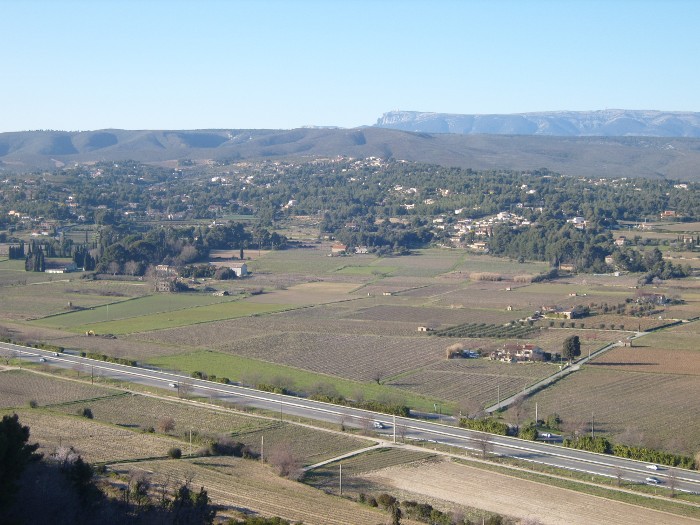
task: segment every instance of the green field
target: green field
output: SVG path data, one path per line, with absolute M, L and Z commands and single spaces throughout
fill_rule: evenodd
M 153 366 L 192 373 L 196 370 L 221 377 L 227 377 L 233 381 L 247 383 L 283 383 L 291 389 L 307 392 L 322 384 L 332 384 L 339 394 L 347 398 L 357 398 L 360 394 L 366 399 L 391 400 L 401 401 L 418 410 L 431 411 L 438 400 L 409 393 L 403 390 L 375 383 L 352 381 L 328 375 L 315 373 L 295 368 L 229 354 L 210 351 L 199 351 L 190 353 L 156 358 L 149 361 Z
M 91 330 L 99 334 L 126 334 L 181 326 L 267 313 L 287 309 L 291 305 L 276 305 L 249 303 L 227 297 L 217 297 L 210 295 L 195 295 L 178 294 L 174 295 L 155 295 L 120 302 L 95 308 L 62 314 L 35 321 L 40 326 L 62 329 L 78 333 Z
M 316 275 L 332 273 L 348 264 L 350 258 L 340 257 L 326 257 L 330 252 L 330 246 L 327 251 L 321 248 L 306 250 L 271 251 L 262 257 L 248 262 L 249 270 L 254 273 L 272 273 L 276 274 L 295 273 L 307 273 Z
M 340 275 L 356 275 L 379 276 L 384 277 L 396 271 L 397 267 L 381 267 L 381 268 L 373 266 L 359 266 L 352 264 L 354 265 L 349 265 L 339 268 L 334 272 Z

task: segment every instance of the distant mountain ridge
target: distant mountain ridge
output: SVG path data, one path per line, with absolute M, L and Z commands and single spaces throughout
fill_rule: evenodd
M 0 133 L 0 173 L 42 170 L 87 163 L 130 160 L 176 166 L 177 161 L 187 159 L 199 163 L 261 160 L 307 160 L 340 156 L 363 158 L 372 156 L 482 170 L 533 170 L 544 168 L 571 176 L 610 178 L 631 177 L 664 178 L 680 180 L 700 180 L 700 138 L 632 137 L 565 137 L 518 135 L 419 133 L 373 127 L 350 129 L 305 128 L 288 130 L 120 130 L 112 129 L 80 132 L 42 131 Z
M 594 136 L 611 137 L 637 136 L 660 137 L 700 137 L 700 113 L 634 110 L 607 109 L 596 111 L 567 111 L 509 114 L 454 114 L 411 111 L 392 111 L 384 114 L 377 120 L 376 127 L 416 132 L 435 133 L 519 135 L 534 135 L 572 137 Z

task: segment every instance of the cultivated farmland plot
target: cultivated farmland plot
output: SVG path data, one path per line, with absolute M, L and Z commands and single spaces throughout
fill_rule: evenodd
M 16 411 L 22 424 L 30 427 L 31 433 L 30 442 L 40 442 L 40 451 L 48 455 L 54 452 L 60 446 L 72 446 L 89 463 L 130 460 L 142 458 L 165 457 L 169 447 L 182 446 L 182 442 L 166 436 L 136 432 L 131 430 L 97 422 L 76 415 L 72 416 L 35 409 L 24 409 Z M 84 406 L 92 406 L 88 403 Z
M 99 308 L 71 312 L 45 319 L 39 322 L 40 325 L 68 329 L 94 324 L 146 316 L 161 313 L 195 308 L 200 306 L 226 303 L 236 300 L 230 297 L 217 297 L 210 294 L 194 293 L 192 294 L 161 294 L 151 295 L 126 301 L 122 299 L 113 304 Z
M 316 276 L 333 273 L 339 268 L 346 265 L 351 260 L 358 261 L 350 257 L 327 257 L 330 252 L 330 244 L 301 249 L 269 252 L 260 258 L 248 262 L 249 269 L 252 273 L 295 274 Z M 249 250 L 246 255 L 253 255 L 254 250 Z
M 550 328 L 532 333 L 528 341 L 536 344 L 548 352 L 555 353 L 561 353 L 564 340 L 571 336 L 578 335 L 581 346 L 581 357 L 585 357 L 589 354 L 610 344 L 626 337 L 630 333 L 610 330 L 580 329 L 559 328 Z
M 387 267 L 392 269 L 392 274 L 398 276 L 417 278 L 426 277 L 434 277 L 452 270 L 459 262 L 462 254 L 453 252 L 445 252 L 438 250 L 418 250 L 416 256 L 395 258 L 383 258 L 379 260 L 373 265 L 377 268 Z
M 329 432 L 283 422 L 268 420 L 266 427 L 253 430 L 235 429 L 232 433 L 232 439 L 245 443 L 259 454 L 264 441 L 264 453 L 268 454 L 275 450 L 283 448 L 291 453 L 299 462 L 305 466 L 313 464 L 333 458 L 349 452 L 373 445 L 374 441 L 334 432 Z
M 0 304 L 0 317 L 6 319 L 14 319 L 23 320 L 40 318 L 51 315 L 75 313 L 75 308 L 93 308 L 109 303 L 123 301 L 129 298 L 151 292 L 150 288 L 143 283 L 126 284 L 110 283 L 99 283 L 79 280 L 69 274 L 64 280 L 52 275 L 40 274 L 43 278 L 43 282 L 31 285 L 2 288 L 3 300 Z
M 577 324 L 583 322 L 586 328 L 604 328 L 611 329 L 613 326 L 615 330 L 624 331 L 645 331 L 665 325 L 673 321 L 666 318 L 659 319 L 658 316 L 652 317 L 640 317 L 625 315 L 620 315 L 612 313 L 600 314 L 576 320 Z M 624 332 L 620 332 L 621 339 L 624 334 Z
M 261 314 L 286 309 L 289 305 L 261 304 L 250 303 L 240 300 L 207 305 L 127 318 L 116 321 L 106 321 L 70 326 L 68 330 L 81 333 L 92 329 L 99 334 L 127 334 L 173 327 L 178 326 L 186 326 L 220 320 Z M 50 318 L 46 322 L 55 322 L 55 318 Z
M 698 376 L 694 375 L 654 374 L 620 370 L 616 367 L 595 367 L 591 366 L 560 381 L 534 395 L 529 402 L 537 402 L 542 415 L 558 413 L 564 421 L 564 427 L 590 433 L 592 418 L 595 430 L 617 438 L 624 434 L 635 434 L 637 443 L 631 443 L 629 437 L 622 436 L 621 442 L 646 446 L 662 446 L 667 450 L 691 454 L 700 449 L 700 405 L 697 401 Z
M 300 306 L 313 305 L 342 301 L 349 299 L 348 294 L 358 288 L 359 284 L 353 283 L 324 281 L 322 282 L 312 282 L 299 284 L 283 289 L 274 290 L 248 298 L 245 302 L 252 303 L 273 304 L 296 305 Z
M 559 369 L 555 365 L 539 363 L 505 363 L 483 359 L 453 359 L 438 362 L 411 373 L 404 374 L 397 378 L 390 380 L 389 384 L 422 395 L 428 395 L 457 404 L 468 401 L 476 401 L 482 405 L 496 404 L 499 391 L 502 399 L 515 394 L 524 388 L 550 375 Z
M 188 442 L 190 430 L 195 437 L 193 450 L 198 450 L 203 444 L 223 436 L 229 436 L 250 446 L 254 450 L 260 453 L 263 437 L 265 449 L 269 452 L 280 446 L 287 446 L 297 460 L 304 464 L 311 464 L 367 446 L 373 443 L 356 437 L 310 428 L 276 420 L 252 416 L 233 412 L 163 400 L 141 395 L 128 395 L 88 402 L 95 420 L 138 431 L 158 427 L 158 422 L 167 416 L 174 420 L 174 429 L 168 434 Z M 52 411 L 73 414 L 82 403 L 52 407 Z
M 481 254 L 465 254 L 460 263 L 454 267 L 453 271 L 460 271 L 464 274 L 468 275 L 473 272 L 490 272 L 500 274 L 507 278 L 512 278 L 513 276 L 526 274 L 535 275 L 547 271 L 547 263 L 533 262 L 519 263 L 515 261 L 490 256 Z
M 500 324 L 515 319 L 512 312 L 490 312 L 490 317 L 482 311 L 478 311 L 462 308 L 417 307 L 398 305 L 378 305 L 360 309 L 345 317 L 353 319 L 371 321 L 394 321 L 414 323 L 416 327 L 420 326 L 439 327 L 452 326 L 469 322 L 478 317 L 483 322 L 495 321 Z
M 439 302 L 445 304 L 461 303 L 467 306 L 492 307 L 500 307 L 504 309 L 509 305 L 518 310 L 525 310 L 529 316 L 544 305 L 559 305 L 563 307 L 572 307 L 578 304 L 588 303 L 587 298 L 571 297 L 563 290 L 541 290 L 533 289 L 536 285 L 525 285 L 518 283 L 490 282 L 478 281 L 472 283 L 465 287 L 450 294 L 446 294 Z
M 280 333 L 269 334 L 239 342 L 231 341 L 221 346 L 221 350 L 243 356 L 286 365 L 360 381 L 371 381 L 376 370 L 381 370 L 389 376 L 405 372 L 444 358 L 444 341 L 423 336 L 411 337 L 388 337 L 365 335 L 354 335 L 323 333 Z
M 382 335 L 416 335 L 417 324 L 399 320 L 369 321 L 341 318 L 352 315 L 359 309 L 356 301 L 291 310 L 262 316 L 246 317 L 197 325 L 196 331 L 186 327 L 161 330 L 128 336 L 129 340 L 149 341 L 189 348 L 201 348 L 220 349 L 230 344 L 230 340 L 242 341 L 248 339 L 257 338 L 266 333 L 295 332 L 322 333 Z
M 436 457 L 430 453 L 391 447 L 393 448 L 378 448 L 343 460 L 339 462 L 333 462 L 310 471 L 304 479 L 305 483 L 314 487 L 330 490 L 336 489 L 339 482 L 339 464 L 342 463 L 343 473 L 343 490 L 350 493 L 371 492 L 371 486 L 359 476 L 396 465 L 405 465 L 408 469 L 419 463 Z
M 649 341 L 641 339 L 632 347 L 616 347 L 593 361 L 592 365 L 627 371 L 632 371 L 667 374 L 679 374 L 700 376 L 700 349 L 692 350 L 678 349 L 678 347 L 659 347 L 649 346 Z M 699 383 L 700 390 L 700 378 Z
M 27 407 L 29 400 L 35 400 L 39 406 L 45 405 L 68 402 L 114 395 L 119 392 L 113 389 L 61 379 L 20 370 L 5 370 L 0 372 L 0 408 Z
M 262 465 L 254 461 L 236 458 L 217 457 L 175 461 L 146 461 L 136 466 L 127 464 L 113 466 L 118 472 L 125 473 L 130 471 L 154 473 L 155 479 L 166 479 L 182 481 L 187 478 L 192 478 L 195 487 L 204 486 L 214 504 L 221 505 L 229 514 L 234 511 L 243 512 L 248 515 L 257 514 L 268 517 L 277 516 L 293 522 L 300 521 L 309 525 L 345 525 L 349 523 L 360 525 L 375 525 L 386 520 L 386 513 L 340 498 L 328 495 L 311 487 L 277 476 L 271 467 Z
M 539 482 L 515 478 L 509 475 L 486 470 L 448 460 L 425 462 L 418 469 L 414 464 L 400 465 L 362 475 L 364 481 L 405 500 L 429 501 L 438 508 L 454 506 L 483 509 L 468 516 L 472 523 L 482 523 L 484 510 L 512 516 L 521 523 L 545 523 L 573 525 L 588 525 L 592 523 L 602 523 L 618 525 L 657 524 L 694 525 L 697 520 L 690 517 L 674 515 L 557 487 L 544 486 Z M 535 515 L 538 521 L 532 521 Z
M 159 420 L 167 416 L 174 420 L 175 426 L 171 434 L 182 439 L 188 439 L 190 429 L 197 435 L 207 436 L 211 438 L 238 430 L 255 430 L 268 426 L 267 420 L 230 412 L 221 412 L 203 407 L 163 400 L 141 395 L 128 395 L 92 401 L 84 404 L 91 408 L 95 420 L 138 431 L 144 429 L 157 428 Z M 83 406 L 79 404 L 51 407 L 51 411 L 67 414 L 74 414 L 77 407 Z

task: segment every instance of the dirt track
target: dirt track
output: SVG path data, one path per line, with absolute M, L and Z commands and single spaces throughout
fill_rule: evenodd
M 367 475 L 372 481 L 406 491 L 467 506 L 475 507 L 519 518 L 536 518 L 545 525 L 587 525 L 601 523 L 608 525 L 670 524 L 677 525 L 698 525 L 700 521 L 700 508 L 697 519 L 682 517 L 576 492 L 445 461 L 438 463 L 425 463 L 416 469 L 416 465 L 392 467 Z

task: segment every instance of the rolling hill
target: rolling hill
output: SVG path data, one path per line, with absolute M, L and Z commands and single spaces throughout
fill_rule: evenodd
M 700 180 L 700 138 L 677 137 L 560 137 L 537 135 L 458 134 L 414 132 L 376 127 L 350 129 L 307 128 L 287 130 L 118 130 L 114 129 L 78 132 L 46 131 L 0 133 L 0 172 L 32 171 L 99 161 L 118 161 L 128 159 L 152 163 L 190 159 L 196 162 L 327 157 L 340 155 L 363 158 L 373 156 L 477 169 L 502 169 L 525 170 L 544 168 L 574 176 L 599 177 L 637 177 Z
M 394 111 L 386 113 L 380 117 L 375 125 L 384 128 L 418 132 L 439 133 L 527 135 L 535 135 L 569 137 L 582 136 L 613 137 L 635 136 L 660 137 L 687 137 L 700 138 L 700 113 L 610 109 L 595 111 L 566 111 L 531 113 L 486 115 L 475 114 L 452 114 L 409 111 Z

